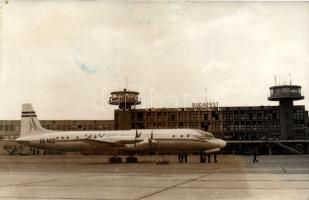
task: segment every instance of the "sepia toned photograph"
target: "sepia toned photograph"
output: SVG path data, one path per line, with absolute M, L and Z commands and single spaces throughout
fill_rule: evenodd
M 309 200 L 309 5 L 308 1 L 275 1 L 137 0 L 0 0 L 0 200 L 171 200 L 198 200 L 202 199 L 217 200 Z

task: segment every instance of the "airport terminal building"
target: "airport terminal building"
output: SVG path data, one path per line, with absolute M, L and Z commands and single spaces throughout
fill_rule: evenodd
M 214 103 L 205 103 L 193 104 L 192 107 L 184 108 L 165 108 L 135 109 L 136 105 L 141 104 L 138 97 L 138 92 L 125 90 L 112 92 L 109 101 L 110 105 L 117 105 L 119 108 L 114 110 L 114 120 L 42 120 L 41 122 L 43 127 L 54 130 L 107 130 L 146 129 L 177 128 L 192 128 L 201 129 L 212 133 L 217 137 L 229 141 L 224 153 L 249 154 L 253 149 L 258 147 L 263 154 L 291 154 L 309 154 L 309 149 L 308 112 L 303 105 L 294 106 L 292 101 L 304 99 L 301 93 L 301 86 L 291 85 L 271 86 L 269 100 L 272 101 L 279 101 L 279 106 L 224 107 L 219 107 Z M 19 136 L 20 128 L 20 120 L 0 120 L 0 140 L 7 140 L 14 139 Z
M 141 109 L 135 109 L 135 105 L 141 104 L 138 98 L 138 93 L 125 90 L 112 93 L 109 103 L 113 105 L 119 105 L 119 109 L 114 111 L 115 129 L 149 129 L 172 128 L 192 128 L 201 129 L 213 133 L 216 137 L 224 139 L 228 142 L 228 146 L 224 149 L 228 153 L 233 153 L 250 154 L 253 148 L 257 147 L 265 154 L 279 153 L 309 154 L 309 149 L 308 112 L 305 107 L 300 105 L 294 106 L 292 101 L 305 99 L 301 94 L 301 87 L 296 85 L 279 85 L 270 88 L 270 95 L 268 100 L 273 101 L 279 101 L 279 106 L 224 107 L 220 107 L 215 103 L 204 103 L 194 104 L 189 108 L 163 108 Z
M 208 110 L 189 108 L 181 108 L 177 109 L 167 108 L 127 110 L 115 110 L 115 129 L 147 129 L 170 128 L 195 128 L 204 130 L 212 133 L 217 137 L 226 139 L 241 140 L 253 140 L 270 138 L 275 139 L 281 139 L 280 124 L 280 114 L 278 106 L 257 106 L 255 107 L 221 107 L 220 110 Z M 294 130 L 293 134 L 289 134 L 286 139 L 301 139 L 305 138 L 305 131 L 306 123 L 308 120 L 308 111 L 306 111 L 304 106 L 294 106 L 293 110 Z

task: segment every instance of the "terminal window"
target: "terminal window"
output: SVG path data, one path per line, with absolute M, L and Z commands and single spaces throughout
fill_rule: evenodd
M 18 126 L 15 126 L 15 131 L 19 131 L 20 130 L 20 126 L 16 125 Z

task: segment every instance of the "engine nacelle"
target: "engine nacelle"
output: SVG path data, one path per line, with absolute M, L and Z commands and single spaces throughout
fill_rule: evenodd
M 135 148 L 138 150 L 144 150 L 149 149 L 153 147 L 154 147 L 154 146 L 157 142 L 155 140 L 151 139 L 144 139 L 144 140 L 136 144 Z

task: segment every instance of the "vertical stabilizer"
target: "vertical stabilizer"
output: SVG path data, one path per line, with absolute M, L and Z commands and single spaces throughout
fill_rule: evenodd
M 21 124 L 21 128 L 20 137 L 28 136 L 43 133 L 49 131 L 41 126 L 40 122 L 38 120 L 35 112 L 31 104 L 23 104 L 22 107 Z

